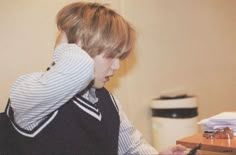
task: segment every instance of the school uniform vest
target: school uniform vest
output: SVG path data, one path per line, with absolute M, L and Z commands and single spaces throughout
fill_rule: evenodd
M 16 150 L 10 149 L 6 150 L 12 154 L 23 155 L 114 155 L 118 154 L 118 143 L 120 119 L 117 106 L 113 98 L 107 90 L 104 88 L 96 91 L 96 94 L 99 100 L 96 104 L 93 104 L 78 94 L 61 107 L 56 111 L 52 113 L 35 128 L 31 131 L 27 131 L 21 128 L 14 122 L 13 111 L 10 106 L 7 109 L 7 114 L 11 121 L 11 125 L 9 125 L 9 121 L 5 121 L 8 126 L 8 132 L 10 132 L 8 139 L 8 145 Z

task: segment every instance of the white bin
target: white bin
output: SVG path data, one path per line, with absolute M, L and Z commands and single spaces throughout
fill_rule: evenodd
M 198 113 L 197 108 L 196 99 L 197 98 L 193 97 L 186 96 L 181 98 L 167 99 L 156 99 L 152 100 L 151 106 L 152 110 L 152 125 L 153 143 L 154 147 L 158 150 L 162 150 L 168 148 L 166 147 L 172 146 L 176 144 L 176 140 L 180 139 L 184 137 L 190 136 L 198 132 L 198 128 L 197 124 L 198 118 Z

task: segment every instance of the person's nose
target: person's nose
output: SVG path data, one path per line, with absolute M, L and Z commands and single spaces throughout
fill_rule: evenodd
M 120 59 L 116 58 L 115 58 L 112 64 L 111 68 L 114 70 L 118 70 L 120 67 Z

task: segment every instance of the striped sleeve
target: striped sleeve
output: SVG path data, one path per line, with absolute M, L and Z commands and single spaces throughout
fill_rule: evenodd
M 141 133 L 134 127 L 128 119 L 121 106 L 116 98 L 114 98 L 119 108 L 120 119 L 121 123 L 120 124 L 119 143 L 118 152 L 119 155 L 157 155 L 158 153 L 151 145 L 147 143 L 145 139 L 143 138 Z
M 64 44 L 66 43 L 60 45 L 55 49 L 54 56 L 55 65 L 49 70 L 45 72 L 32 73 L 24 75 L 17 79 L 12 88 L 10 94 L 11 105 L 14 111 L 15 122 L 21 127 L 28 130 L 32 130 L 38 123 L 50 113 L 57 109 L 65 103 L 77 93 L 87 87 L 89 83 L 93 80 L 94 76 L 94 61 L 88 54 L 75 44 Z

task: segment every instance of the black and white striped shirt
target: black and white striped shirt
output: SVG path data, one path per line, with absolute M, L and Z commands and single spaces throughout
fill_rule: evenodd
M 92 58 L 88 54 L 75 44 L 67 44 L 65 43 L 60 45 L 55 49 L 54 58 L 55 65 L 45 72 L 40 72 L 27 74 L 19 77 L 13 85 L 10 93 L 11 107 L 13 108 L 15 121 L 19 126 L 27 130 L 31 130 L 35 127 L 51 113 L 63 105 L 76 94 L 82 91 L 90 84 L 94 77 L 94 63 Z M 141 133 L 133 127 L 119 105 L 119 102 L 115 99 L 118 104 L 121 123 L 120 124 L 119 143 L 118 154 L 125 155 L 148 155 L 157 154 L 156 150 L 143 139 Z M 93 103 L 97 101 L 95 94 L 96 89 L 92 88 L 85 92 L 83 96 L 85 97 Z

